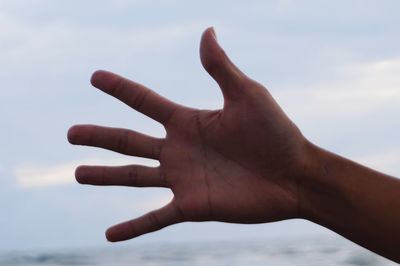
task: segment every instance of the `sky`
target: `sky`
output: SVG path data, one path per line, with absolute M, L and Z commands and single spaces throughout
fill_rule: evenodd
M 161 138 L 165 133 L 160 125 L 91 87 L 89 81 L 91 73 L 97 69 L 110 70 L 142 83 L 178 103 L 204 109 L 214 109 L 222 107 L 222 96 L 216 84 L 201 67 L 198 53 L 200 37 L 204 29 L 214 25 L 221 44 L 234 62 L 248 75 L 266 86 L 288 115 L 299 127 L 307 138 L 318 145 L 363 164 L 395 176 L 400 176 L 400 141 L 398 137 L 400 128 L 400 49 L 399 18 L 400 1 L 339 1 L 309 0 L 242 1 L 104 0 L 71 1 L 37 0 L 0 0 L 0 117 L 1 125 L 0 174 L 0 250 L 76 247 L 107 245 L 103 231 L 110 225 L 133 218 L 168 202 L 172 195 L 168 190 L 151 188 L 90 187 L 76 184 L 73 169 L 80 164 L 101 164 L 114 165 L 140 163 L 158 165 L 154 161 L 124 156 L 98 149 L 71 146 L 66 139 L 66 133 L 71 124 L 87 123 L 130 128 Z M 332 232 L 305 221 L 294 220 L 277 223 L 256 225 L 239 225 L 207 222 L 179 224 L 128 242 L 137 244 L 155 241 L 201 241 L 228 239 L 315 236 L 332 236 Z

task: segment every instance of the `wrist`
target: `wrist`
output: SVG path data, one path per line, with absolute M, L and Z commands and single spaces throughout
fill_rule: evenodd
M 321 148 L 308 141 L 307 140 L 306 149 L 306 155 L 304 158 L 304 171 L 300 178 L 298 178 L 298 206 L 299 218 L 302 218 L 323 225 L 330 220 L 330 215 L 340 215 L 333 212 L 334 206 L 341 202 L 345 205 L 347 204 L 346 194 L 341 185 L 341 175 L 337 173 L 351 161 L 349 161 L 339 156 Z
M 308 149 L 307 162 L 303 176 L 298 182 L 298 200 L 299 218 L 303 218 L 325 227 L 373 251 L 392 259 L 399 260 L 398 245 L 400 233 L 398 225 L 399 215 L 396 210 L 400 210 L 400 204 L 398 200 L 398 189 L 400 185 L 399 180 L 361 165 L 320 148 L 310 143 Z

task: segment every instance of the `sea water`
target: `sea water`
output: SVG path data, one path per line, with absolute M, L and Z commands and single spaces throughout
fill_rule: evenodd
M 87 248 L 64 250 L 50 250 L 3 252 L 0 256 L 0 265 L 9 266 L 20 265 L 29 266 L 40 265 L 47 266 L 70 265 L 88 265 L 99 266 L 110 265 L 114 266 L 137 265 L 143 266 L 172 265 L 226 266 L 253 265 L 293 266 L 298 265 L 302 266 L 367 265 L 381 266 L 398 265 L 344 239 L 334 239 L 314 238 L 312 239 L 277 239 L 239 240 L 208 242 L 176 243 L 164 243 L 124 246 L 112 245 L 100 248 Z

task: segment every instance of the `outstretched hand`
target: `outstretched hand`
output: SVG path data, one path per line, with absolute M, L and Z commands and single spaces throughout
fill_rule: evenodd
M 186 221 L 219 221 L 241 223 L 261 223 L 299 217 L 299 186 L 303 170 L 307 164 L 307 142 L 298 129 L 287 117 L 264 87 L 246 76 L 232 63 L 218 44 L 213 29 L 211 28 L 205 31 L 202 37 L 200 51 L 201 61 L 204 67 L 220 86 L 224 99 L 224 107 L 220 110 L 199 110 L 179 105 L 168 100 L 139 84 L 109 72 L 99 70 L 93 74 L 91 82 L 97 88 L 119 99 L 131 107 L 157 121 L 165 127 L 167 133 L 165 138 L 156 138 L 142 134 L 132 130 L 102 127 L 91 125 L 78 125 L 71 128 L 68 133 L 68 139 L 73 144 L 99 147 L 129 155 L 154 159 L 160 162 L 159 167 L 132 165 L 116 167 L 94 166 L 79 166 L 76 171 L 76 177 L 79 183 L 98 185 L 114 185 L 144 187 L 163 187 L 171 189 L 174 195 L 172 201 L 162 208 L 150 212 L 138 218 L 111 227 L 106 234 L 108 241 L 121 241 L 154 231 L 170 225 Z

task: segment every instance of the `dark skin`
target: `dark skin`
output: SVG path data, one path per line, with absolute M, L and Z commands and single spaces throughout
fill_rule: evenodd
M 202 37 L 200 51 L 201 61 L 204 67 L 220 86 L 224 99 L 224 107 L 220 110 L 199 110 L 179 105 L 168 100 L 142 85 L 106 71 L 96 71 L 91 80 L 93 85 L 160 123 L 166 128 L 166 138 L 156 138 L 125 129 L 109 128 L 91 125 L 76 125 L 68 131 L 68 139 L 73 144 L 100 147 L 129 155 L 154 159 L 160 162 L 160 167 L 133 165 L 116 167 L 94 166 L 79 166 L 76 171 L 76 178 L 81 184 L 147 187 L 163 187 L 171 189 L 174 195 L 172 201 L 162 208 L 150 212 L 140 217 L 114 226 L 107 230 L 106 237 L 111 242 L 130 239 L 178 223 L 188 221 L 218 221 L 240 223 L 262 223 L 295 218 L 304 218 L 320 224 L 376 252 L 394 260 L 400 261 L 400 251 L 397 247 L 400 240 L 400 232 L 396 222 L 400 222 L 400 201 L 397 196 L 400 190 L 400 184 L 398 180 L 376 172 L 321 149 L 308 141 L 286 115 L 265 88 L 241 72 L 229 59 L 216 41 L 214 30 L 210 28 L 205 31 Z M 389 205 L 391 212 L 381 207 Z M 375 233 L 370 233 L 371 227 L 375 228 Z M 364 196 L 373 193 L 374 197 Z

